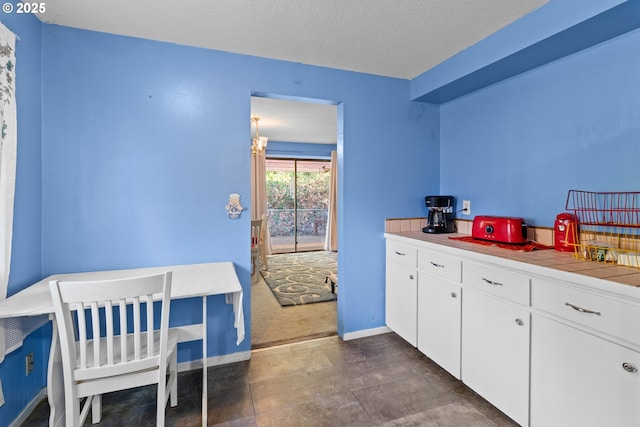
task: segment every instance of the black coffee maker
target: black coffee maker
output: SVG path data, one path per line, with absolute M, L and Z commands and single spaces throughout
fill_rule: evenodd
M 423 232 L 428 233 L 452 233 L 456 231 L 455 220 L 455 210 L 454 212 L 455 201 L 453 196 L 425 196 L 425 202 L 428 209 L 429 209 L 427 226 L 422 229 Z

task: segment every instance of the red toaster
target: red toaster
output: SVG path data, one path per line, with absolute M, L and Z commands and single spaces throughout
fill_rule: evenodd
M 493 241 L 502 243 L 523 244 L 528 242 L 527 233 L 527 226 L 523 218 L 515 217 L 487 216 L 475 216 L 473 221 L 472 230 L 472 237 L 480 239 Z

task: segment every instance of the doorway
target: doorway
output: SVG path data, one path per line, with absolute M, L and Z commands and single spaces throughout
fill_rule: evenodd
M 266 164 L 266 173 L 268 226 L 273 254 L 324 250 L 325 245 L 330 191 L 330 176 L 331 162 L 324 160 L 272 159 L 267 157 Z
M 337 165 L 336 153 L 338 136 L 338 105 L 324 101 L 279 99 L 264 95 L 251 97 L 251 117 L 259 118 L 259 136 L 269 138 L 265 153 L 260 157 L 252 157 L 252 212 L 259 218 L 266 218 L 268 247 L 266 268 L 260 272 L 251 287 L 251 331 L 252 349 L 262 348 L 337 334 L 337 321 L 338 291 L 334 292 L 324 273 L 320 279 L 321 286 L 326 286 L 334 297 L 326 300 L 327 294 L 317 291 L 316 274 L 311 278 L 309 274 L 299 275 L 298 269 L 317 268 L 322 262 L 318 260 L 320 251 L 334 256 L 333 269 L 337 274 L 335 233 L 331 233 L 331 251 L 324 251 L 326 228 L 336 229 L 336 204 L 335 195 L 337 166 L 331 172 L 332 164 Z M 287 282 L 294 280 L 290 288 L 283 289 L 273 281 L 280 280 L 284 270 Z M 294 272 L 283 257 L 296 256 Z M 313 264 L 301 266 L 299 258 L 308 258 Z M 289 301 L 295 301 L 292 306 L 281 299 L 283 291 Z M 292 293 L 301 294 L 301 300 L 294 299 Z M 330 221 L 328 213 L 330 204 L 333 208 Z M 260 183 L 258 177 L 266 177 Z M 309 295 L 317 300 L 311 302 Z

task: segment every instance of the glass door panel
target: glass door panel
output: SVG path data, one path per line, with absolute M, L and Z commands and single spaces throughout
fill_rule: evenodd
M 295 252 L 295 220 L 294 216 L 295 212 L 295 161 L 291 160 L 282 160 L 266 159 L 267 200 L 268 222 L 273 253 L 278 253 Z
M 296 240 L 297 244 L 296 251 L 306 251 L 323 250 L 324 246 L 328 211 L 330 176 L 327 172 L 331 162 L 312 160 L 297 160 L 296 165 L 296 180 L 297 184 L 296 205 Z
M 322 250 L 324 246 L 328 209 L 330 176 L 329 172 L 330 162 L 322 160 L 295 160 L 267 159 L 266 163 L 269 228 L 273 253 L 280 253 L 318 250 Z

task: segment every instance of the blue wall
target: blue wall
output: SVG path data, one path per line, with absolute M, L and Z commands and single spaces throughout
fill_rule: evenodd
M 420 198 L 438 188 L 437 109 L 409 101 L 409 81 L 392 79 L 54 26 L 45 25 L 43 46 L 44 92 L 43 135 L 43 274 L 77 271 L 230 260 L 236 264 L 243 287 L 250 290 L 249 214 L 238 220 L 229 220 L 224 209 L 230 193 L 238 192 L 247 205 L 250 199 L 250 129 L 248 121 L 252 91 L 326 100 L 339 104 L 343 120 L 340 150 L 341 206 L 339 210 L 339 265 L 342 283 L 340 333 L 384 326 L 384 218 L 392 216 L 425 214 Z M 212 303 L 211 326 L 209 355 L 219 355 L 249 349 L 249 339 L 237 349 L 233 338 L 230 308 L 220 299 Z M 198 319 L 193 302 L 180 309 L 181 317 Z M 245 313 L 250 313 L 250 292 L 246 292 Z
M 567 191 L 573 189 L 600 191 L 637 191 L 640 173 L 640 57 L 636 53 L 640 44 L 640 30 L 632 32 L 464 97 L 441 106 L 441 192 L 472 200 L 472 213 L 523 216 L 532 225 L 552 226 L 556 214 L 564 211 Z
M 516 21 L 423 73 L 411 81 L 411 98 L 427 102 L 443 103 L 461 95 L 521 73 L 526 70 L 542 65 L 621 34 L 639 26 L 639 0 L 553 0 Z
M 412 82 L 41 24 L 32 17 L 6 16 L 5 23 L 21 37 L 18 47 L 19 163 L 10 294 L 50 273 L 226 260 L 235 262 L 245 292 L 245 313 L 249 327 L 250 285 L 249 216 L 229 221 L 224 210 L 229 193 L 239 192 L 246 205 L 249 200 L 250 97 L 252 93 L 321 100 L 338 106 L 339 216 L 339 272 L 343 286 L 338 304 L 338 332 L 342 334 L 384 326 L 384 218 L 424 216 L 423 196 L 427 194 L 445 193 L 473 201 L 473 214 L 523 215 L 533 225 L 551 225 L 556 213 L 563 210 L 567 189 L 637 190 L 640 126 L 640 63 L 636 54 L 640 33 L 631 32 L 440 105 L 409 101 L 544 39 L 539 21 L 553 24 L 550 35 L 624 2 L 617 0 L 555 0 L 523 20 L 529 30 L 515 24 Z M 25 393 L 5 394 L 8 403 L 0 409 L 0 424 L 10 421 L 43 384 L 50 333 L 45 326 L 24 343 L 42 361 L 38 386 L 8 372 L 23 364 L 23 349 L 9 355 L 0 368 L 5 389 L 21 389 Z M 211 298 L 209 339 L 209 356 L 249 350 L 249 340 L 235 347 L 230 308 L 219 298 Z M 180 301 L 174 310 L 173 325 L 199 319 L 198 301 Z M 181 347 L 180 360 L 199 358 L 198 345 Z
M 438 109 L 409 101 L 409 81 L 361 74 L 40 24 L 34 17 L 12 15 L 4 22 L 22 38 L 18 45 L 19 161 L 10 294 L 53 273 L 227 260 L 234 261 L 244 288 L 250 291 L 249 266 L 249 214 L 236 221 L 229 220 L 224 209 L 229 193 L 240 192 L 246 205 L 249 200 L 250 95 L 255 92 L 327 101 L 338 105 L 340 275 L 345 287 L 339 303 L 339 334 L 384 326 L 384 218 L 423 215 L 422 196 L 438 189 Z M 7 403 L 0 410 L 0 424 L 8 424 L 44 384 L 51 330 L 49 324 L 31 335 L 0 367 Z M 210 298 L 209 356 L 249 350 L 249 339 L 236 348 L 230 307 L 220 298 Z M 200 318 L 200 301 L 177 301 L 172 314 L 172 324 L 187 324 Z M 34 351 L 38 369 L 29 378 L 20 375 L 27 351 Z M 200 357 L 198 344 L 180 347 L 180 361 Z M 250 337 L 250 292 L 246 292 L 244 308 Z M 388 152 L 389 145 L 399 148 Z
M 42 195 L 41 180 L 41 143 L 42 99 L 41 88 L 42 75 L 41 50 L 41 23 L 34 16 L 3 13 L 1 17 L 2 23 L 19 37 L 16 46 L 16 95 L 18 130 L 17 134 L 18 142 L 12 253 L 8 291 L 10 296 L 41 278 L 41 201 Z M 7 425 L 45 385 L 46 366 L 49 344 L 46 337 L 52 336 L 43 327 L 25 340 L 23 347 L 8 355 L 0 366 L 0 371 L 6 404 L 0 408 L 0 425 Z M 32 374 L 26 377 L 24 373 L 24 358 L 29 352 L 33 352 L 39 362 Z

